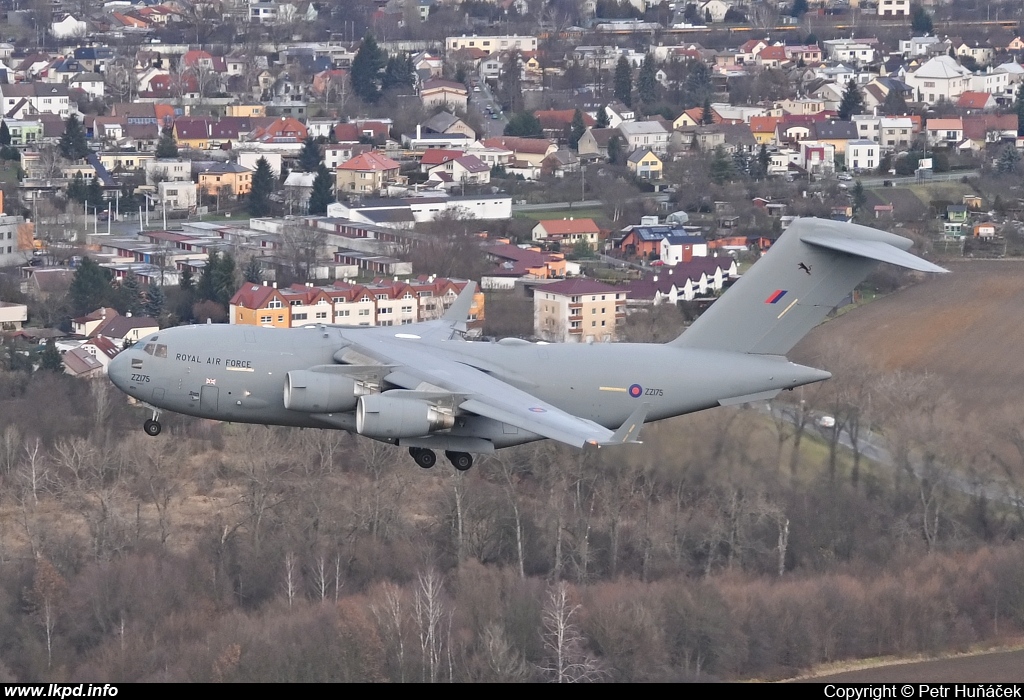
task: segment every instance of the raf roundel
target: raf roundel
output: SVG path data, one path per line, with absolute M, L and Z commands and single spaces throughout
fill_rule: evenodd
M 631 397 L 635 398 L 639 398 L 643 393 L 643 388 L 638 384 L 633 384 L 628 388 L 628 392 Z

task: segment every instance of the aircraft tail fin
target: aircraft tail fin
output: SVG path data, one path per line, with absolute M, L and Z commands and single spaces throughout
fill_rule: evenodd
M 857 224 L 810 218 L 795 220 L 761 260 L 757 263 L 681 335 L 669 344 L 679 347 L 724 350 L 756 354 L 784 355 L 864 280 L 880 261 L 924 272 L 947 272 L 942 268 L 908 253 L 912 240 Z
M 451 307 L 448 308 L 442 316 L 441 320 L 451 323 L 466 323 L 476 290 L 476 283 L 470 280 L 460 293 Z
M 419 333 L 427 337 L 441 337 L 452 338 L 467 331 L 467 322 L 477 288 L 475 282 L 469 281 L 452 304 L 438 320 L 426 322 Z

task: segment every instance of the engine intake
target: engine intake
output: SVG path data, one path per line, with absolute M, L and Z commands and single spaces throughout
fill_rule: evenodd
M 306 371 L 288 371 L 284 388 L 284 404 L 286 409 L 303 412 L 316 413 L 347 412 L 356 408 L 358 388 L 354 379 L 345 375 Z
M 356 413 L 356 431 L 361 435 L 374 438 L 404 438 L 421 437 L 433 432 L 450 428 L 454 425 L 454 416 L 425 401 L 408 398 L 390 397 L 386 393 L 363 396 L 359 398 Z

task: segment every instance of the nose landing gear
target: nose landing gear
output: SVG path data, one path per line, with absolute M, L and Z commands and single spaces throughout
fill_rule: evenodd
M 160 412 L 154 409 L 152 417 L 144 422 L 143 429 L 146 434 L 152 437 L 156 437 L 161 433 L 162 427 L 160 421 L 159 423 Z

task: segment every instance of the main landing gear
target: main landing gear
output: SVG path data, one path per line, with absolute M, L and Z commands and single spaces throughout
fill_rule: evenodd
M 162 427 L 159 421 L 160 413 L 154 409 L 152 418 L 146 420 L 143 426 L 144 432 L 151 437 L 156 437 L 161 433 Z
M 427 469 L 431 468 L 436 464 L 437 456 L 432 450 L 424 448 L 410 447 L 408 451 L 418 466 Z M 464 452 L 445 451 L 445 455 L 448 459 L 458 471 L 465 471 L 471 468 L 473 464 L 473 458 L 471 454 Z
M 446 451 L 445 455 L 456 469 L 459 471 L 466 471 L 472 467 L 473 463 L 473 458 L 471 454 L 464 452 Z
M 431 450 L 423 448 L 410 447 L 408 451 L 418 466 L 425 469 L 431 468 L 436 464 L 437 458 L 435 453 Z

